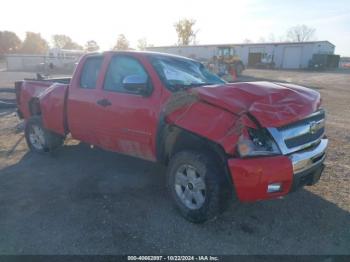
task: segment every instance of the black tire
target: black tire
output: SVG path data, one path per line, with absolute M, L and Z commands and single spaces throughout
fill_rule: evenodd
M 232 186 L 230 181 L 225 174 L 225 169 L 219 165 L 211 153 L 207 152 L 181 151 L 171 158 L 167 172 L 167 185 L 176 207 L 180 212 L 182 216 L 191 222 L 196 223 L 202 223 L 208 220 L 216 217 L 227 208 L 228 203 L 232 196 Z M 189 165 L 196 168 L 196 171 L 204 175 L 205 187 L 205 200 L 199 209 L 192 209 L 185 205 L 179 196 L 176 190 L 176 174 L 180 168 L 185 165 Z
M 51 152 L 56 149 L 62 145 L 64 141 L 64 137 L 48 130 L 43 126 L 42 120 L 40 116 L 31 116 L 26 123 L 24 133 L 25 131 L 25 138 L 28 146 L 31 151 L 38 153 L 46 153 Z M 34 128 L 36 127 L 40 128 L 43 132 L 43 141 L 39 143 L 42 145 L 42 148 L 38 148 L 32 141 L 30 137 L 31 133 L 33 132 L 33 128 Z

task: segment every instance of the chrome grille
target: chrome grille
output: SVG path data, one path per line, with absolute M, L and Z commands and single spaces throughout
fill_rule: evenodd
M 316 140 L 321 137 L 324 133 L 324 127 L 323 127 L 320 129 L 315 133 L 311 133 L 309 132 L 296 137 L 285 139 L 286 146 L 289 148 L 291 148 L 299 146 L 312 141 Z
M 282 127 L 276 128 L 268 128 L 268 129 L 280 148 L 283 154 L 288 154 L 309 147 L 318 142 L 324 136 L 325 128 L 325 114 L 324 110 L 320 110 L 303 119 L 287 125 Z

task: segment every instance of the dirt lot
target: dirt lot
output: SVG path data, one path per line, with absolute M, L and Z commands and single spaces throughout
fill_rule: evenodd
M 155 164 L 90 148 L 70 139 L 64 147 L 50 156 L 36 155 L 29 153 L 23 139 L 20 122 L 16 117 L 13 109 L 0 109 L 0 254 L 154 254 L 158 253 L 185 254 L 209 253 L 214 254 L 350 254 L 350 82 L 350 74 L 345 72 L 317 73 L 286 71 L 246 70 L 244 80 L 250 80 L 254 78 L 293 82 L 312 87 L 322 93 L 324 106 L 328 113 L 327 124 L 327 133 L 330 139 L 330 145 L 325 173 L 317 185 L 303 189 L 280 200 L 269 201 L 233 206 L 218 219 L 201 225 L 194 225 L 184 220 L 173 208 L 165 190 L 164 167 Z M 12 86 L 14 80 L 29 76 L 24 74 L 0 72 L 0 99 L 13 100 L 13 93 L 1 92 Z

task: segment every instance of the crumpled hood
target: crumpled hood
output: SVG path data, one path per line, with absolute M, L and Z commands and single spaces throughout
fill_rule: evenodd
M 320 94 L 313 90 L 297 85 L 285 83 L 257 82 L 244 82 L 213 86 L 205 86 L 191 89 L 191 91 L 197 94 L 198 98 L 209 103 L 222 108 L 236 114 L 249 113 L 255 117 L 263 127 L 277 127 L 285 125 L 304 118 L 317 110 L 320 105 Z

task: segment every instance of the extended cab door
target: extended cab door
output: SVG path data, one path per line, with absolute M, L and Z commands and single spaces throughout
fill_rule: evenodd
M 93 55 L 85 57 L 81 60 L 75 72 L 70 85 L 67 102 L 67 117 L 69 129 L 73 138 L 95 145 L 98 145 L 98 139 L 95 127 L 98 123 L 97 106 L 96 101 L 100 92 L 98 88 L 100 86 L 102 79 L 101 69 L 103 62 L 103 55 Z
M 95 115 L 99 119 L 99 124 L 95 126 L 95 132 L 97 133 L 98 143 L 103 148 L 138 157 L 151 160 L 155 160 L 155 142 L 159 116 L 161 90 L 159 84 L 157 85 L 145 65 L 145 61 L 140 60 L 137 55 L 127 54 L 116 54 L 110 53 L 105 62 L 105 71 L 104 80 L 100 88 L 98 96 L 98 101 Z M 133 76 L 144 77 L 148 78 L 147 93 L 135 90 L 131 91 L 124 88 L 123 81 L 127 76 Z

